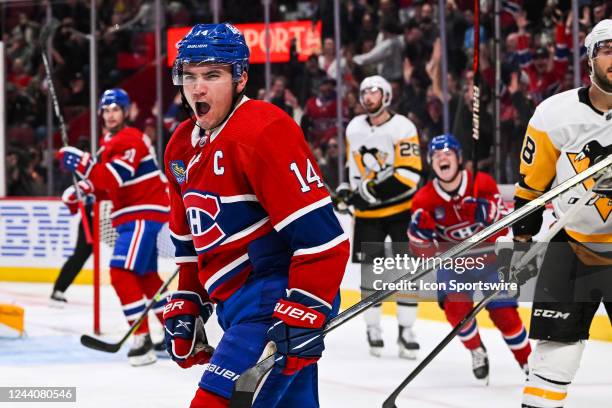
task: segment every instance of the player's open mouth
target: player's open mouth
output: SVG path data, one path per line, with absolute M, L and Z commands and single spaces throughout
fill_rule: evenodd
M 210 109 L 210 105 L 208 103 L 204 102 L 195 102 L 196 113 L 198 116 L 202 116 L 206 114 Z
M 445 171 L 450 169 L 450 164 L 445 163 L 440 165 L 440 169 L 441 171 Z

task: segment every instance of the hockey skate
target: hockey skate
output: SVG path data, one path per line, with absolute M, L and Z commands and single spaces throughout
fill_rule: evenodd
M 50 298 L 50 304 L 49 302 L 50 307 L 57 308 L 64 308 L 67 304 L 67 300 L 64 294 L 65 293 L 58 290 L 54 290 Z
M 134 335 L 134 341 L 132 346 L 128 353 L 128 360 L 132 366 L 141 366 L 155 363 L 157 359 L 155 352 L 154 347 L 149 334 L 138 334 Z
M 472 357 L 472 367 L 474 375 L 476 379 L 481 380 L 487 385 L 489 381 L 489 367 L 488 356 L 486 350 L 483 345 L 475 349 L 470 350 Z
M 417 353 L 420 348 L 420 344 L 416 341 L 414 333 L 410 327 L 399 326 L 399 333 L 397 342 L 399 350 L 399 357 L 406 359 L 415 360 L 417 357 Z
M 370 350 L 370 354 L 376 357 L 380 357 L 382 353 L 382 350 L 384 346 L 384 342 L 382 338 L 382 331 L 380 326 L 376 326 L 372 325 L 367 327 L 367 338 Z

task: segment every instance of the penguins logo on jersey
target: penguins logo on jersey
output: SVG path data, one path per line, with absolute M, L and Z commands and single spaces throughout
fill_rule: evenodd
M 376 147 L 368 148 L 365 146 L 361 146 L 358 151 L 353 152 L 355 162 L 360 173 L 362 179 L 369 179 L 374 178 L 377 173 L 385 169 L 390 166 L 386 162 L 389 153 L 381 152 Z
M 579 153 L 567 153 L 568 158 L 577 174 L 585 170 L 593 164 L 598 157 L 606 156 L 608 151 L 612 148 L 612 145 L 606 146 L 602 146 L 598 141 L 594 140 L 585 144 Z M 608 198 L 599 196 L 593 203 L 592 201 L 588 204 L 594 205 L 603 222 L 606 222 L 612 211 L 612 206 Z M 595 182 L 592 178 L 590 178 L 582 183 L 586 190 L 587 189 L 591 188 Z

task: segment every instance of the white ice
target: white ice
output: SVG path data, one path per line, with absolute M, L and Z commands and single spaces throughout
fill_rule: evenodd
M 136 368 L 129 366 L 125 357 L 127 347 L 113 355 L 83 348 L 79 342 L 80 334 L 92 332 L 91 286 L 72 286 L 67 293 L 70 304 L 65 309 L 53 309 L 48 306 L 49 284 L 2 283 L 0 287 L 0 303 L 15 303 L 25 308 L 27 338 L 14 340 L 0 339 L 0 386 L 77 386 L 77 403 L 31 404 L 0 404 L 0 406 L 33 407 L 187 407 L 194 393 L 202 371 L 199 367 L 183 370 L 168 359 L 160 360 L 154 365 Z M 456 339 L 408 386 L 398 399 L 398 407 L 437 408 L 516 408 L 520 406 L 523 376 L 498 332 L 482 328 L 481 334 L 488 349 L 491 362 L 491 381 L 488 387 L 479 384 L 472 378 L 469 354 Z M 417 363 L 397 358 L 396 334 L 397 328 L 394 319 L 385 316 L 383 324 L 386 347 L 381 358 L 371 357 L 367 351 L 363 321 L 359 317 L 329 335 L 326 340 L 327 346 L 319 371 L 321 407 L 380 407 L 387 396 Z M 566 408 L 595 408 L 612 406 L 612 376 L 609 369 L 612 361 L 612 344 L 592 340 L 586 348 L 576 380 L 571 387 Z M 115 295 L 109 286 L 102 286 L 102 330 L 106 339 L 118 339 L 127 328 Z M 425 356 L 449 330 L 450 326 L 439 322 L 417 321 L 416 330 L 422 348 L 420 356 Z M 208 323 L 207 328 L 212 344 L 221 333 L 216 325 Z M 154 324 L 154 338 L 160 336 L 160 325 Z

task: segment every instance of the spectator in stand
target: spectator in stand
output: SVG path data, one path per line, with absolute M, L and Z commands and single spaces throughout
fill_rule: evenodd
M 502 182 L 508 183 L 512 183 L 519 171 L 519 167 L 520 151 L 525 130 L 532 115 L 535 110 L 535 104 L 529 95 L 530 81 L 526 73 L 518 71 L 519 72 L 512 72 L 510 82 L 502 95 L 502 107 L 500 120 L 502 149 L 506 158 L 505 165 L 502 169 Z
M 326 78 L 320 83 L 318 95 L 310 98 L 306 103 L 304 114 L 302 118 L 301 125 L 308 142 L 314 147 L 320 147 L 328 142 L 328 140 L 336 134 L 336 118 L 337 114 L 336 89 L 336 81 L 330 78 Z
M 299 75 L 299 81 L 297 85 L 299 90 L 298 92 L 299 102 L 303 105 L 311 97 L 317 94 L 320 84 L 327 75 L 325 71 L 319 67 L 318 58 L 315 54 L 309 56 L 303 67 L 302 75 Z
M 358 65 L 377 64 L 377 73 L 389 81 L 400 79 L 402 76 L 402 53 L 405 46 L 404 37 L 401 35 L 402 31 L 396 19 L 388 18 L 383 23 L 381 30 L 383 39 L 371 50 L 367 53 L 353 56 L 353 61 Z
M 339 184 L 338 159 L 339 161 L 337 139 L 334 137 L 329 139 L 326 148 L 323 161 L 319 164 L 322 174 L 323 180 L 330 193 L 334 194 Z
M 35 22 L 29 20 L 26 13 L 21 12 L 18 16 L 18 24 L 12 29 L 11 33 L 13 36 L 21 34 L 26 44 L 34 44 L 38 40 L 39 30 L 39 24 Z
M 14 148 L 9 147 L 6 157 L 7 191 L 8 196 L 45 196 L 44 178 L 35 170 L 34 165 L 29 157 L 27 152 Z
M 287 86 L 287 79 L 283 76 L 277 76 L 273 80 L 269 95 L 265 99 L 277 106 L 288 114 L 299 124 L 303 116 L 303 112 L 296 97 Z
M 525 13 L 520 13 L 516 18 L 516 22 L 519 32 L 518 45 L 517 49 L 520 55 L 520 62 L 521 68 L 529 75 L 530 85 L 529 91 L 533 100 L 537 105 L 543 100 L 558 92 L 563 78 L 568 69 L 568 54 L 566 34 L 564 24 L 558 21 L 555 27 L 555 47 L 554 58 L 545 47 L 540 47 L 533 53 L 529 47 L 530 42 L 530 38 L 526 31 L 528 23 Z
M 20 58 L 15 58 L 12 63 L 11 70 L 8 76 L 8 81 L 13 84 L 21 90 L 27 87 L 31 80 L 32 80 L 32 76 L 27 73 L 22 59 Z
M 21 31 L 15 31 L 11 37 L 6 51 L 6 56 L 8 61 L 14 61 L 18 59 L 21 60 L 23 67 L 25 71 L 29 71 L 31 67 L 31 62 L 33 54 L 32 46 L 25 42 L 25 38 Z
M 356 49 L 362 53 L 367 52 L 363 48 L 363 46 L 366 41 L 371 41 L 372 47 L 375 42 L 378 34 L 378 30 L 375 27 L 374 21 L 371 13 L 364 13 L 364 14 L 361 20 L 360 30 L 358 32 L 357 37 L 355 43 Z
M 324 38 L 323 43 L 322 50 L 318 60 L 319 68 L 326 72 L 328 77 L 335 78 L 336 61 L 335 46 L 335 42 L 333 38 Z

